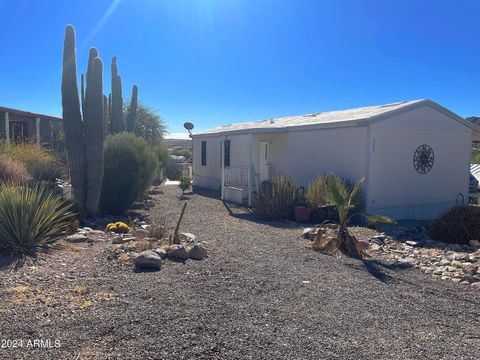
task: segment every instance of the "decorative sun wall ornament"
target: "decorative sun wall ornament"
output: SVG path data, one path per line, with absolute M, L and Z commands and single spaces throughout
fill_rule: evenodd
M 421 174 L 425 174 L 429 172 L 433 166 L 434 162 L 434 154 L 433 149 L 428 145 L 424 144 L 419 146 L 416 150 L 414 154 L 413 161 L 414 167 L 417 172 Z

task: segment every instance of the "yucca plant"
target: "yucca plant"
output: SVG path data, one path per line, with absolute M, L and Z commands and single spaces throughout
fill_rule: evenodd
M 336 237 L 322 237 L 321 232 L 313 244 L 313 248 L 330 255 L 338 255 L 342 253 L 348 256 L 357 258 L 361 258 L 366 255 L 365 248 L 365 244 L 357 240 L 349 231 L 347 226 L 349 222 L 354 216 L 361 215 L 369 219 L 373 219 L 378 222 L 394 223 L 393 219 L 387 217 L 375 215 L 368 215 L 363 213 L 355 214 L 350 214 L 352 209 L 356 208 L 363 200 L 362 187 L 364 179 L 360 180 L 351 187 L 343 180 L 335 174 L 329 174 L 326 178 L 327 189 L 326 202 L 328 206 L 334 206 L 338 214 L 338 227 Z
M 15 254 L 34 255 L 37 250 L 44 249 L 52 242 L 54 236 L 65 230 L 74 219 L 75 214 L 70 210 L 72 205 L 63 199 L 54 195 L 43 183 L 39 183 L 30 187 L 26 185 L 16 184 L 0 185 L 0 248 Z

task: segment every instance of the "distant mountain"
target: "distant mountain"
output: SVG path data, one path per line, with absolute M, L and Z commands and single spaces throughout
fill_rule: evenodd
M 470 116 L 472 117 L 467 117 L 466 120 L 471 122 L 472 123 L 476 125 L 480 125 L 480 117 Z
M 164 139 L 165 145 L 166 143 L 168 147 L 188 147 L 192 146 L 192 140 L 190 139 Z

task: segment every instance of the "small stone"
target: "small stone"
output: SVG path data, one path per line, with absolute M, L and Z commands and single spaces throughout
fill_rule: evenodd
M 189 258 L 196 260 L 202 260 L 206 257 L 207 253 L 206 249 L 199 245 L 194 245 L 190 250 L 188 256 L 189 254 Z
M 461 262 L 457 260 L 453 260 L 451 263 L 451 266 L 460 268 L 461 266 L 462 268 L 462 264 Z
M 180 238 L 180 240 L 187 243 L 192 243 L 190 244 L 196 243 L 196 237 L 195 235 L 190 233 L 183 232 L 179 234 Z
M 65 238 L 65 240 L 72 243 L 76 243 L 85 242 L 88 240 L 88 236 L 81 234 L 74 234 L 69 236 Z
M 476 240 L 470 240 L 469 243 L 470 246 L 474 248 L 480 248 L 480 241 Z
M 480 281 L 476 282 L 474 282 L 469 285 L 476 289 L 479 289 L 480 291 Z
M 466 281 L 462 281 L 461 283 L 460 281 L 460 285 L 470 285 L 470 282 Z
M 450 265 L 451 263 L 451 261 L 447 259 L 443 259 L 440 261 L 440 265 L 443 266 Z
M 160 269 L 162 260 L 160 256 L 155 252 L 151 250 L 148 250 L 141 253 L 135 258 L 134 262 L 135 266 L 139 268 L 154 269 Z
M 452 278 L 452 280 L 451 278 L 452 282 L 457 283 L 459 283 L 463 280 L 460 278 Z
M 447 271 L 442 273 L 442 277 L 446 277 L 450 278 L 454 276 L 454 273 L 453 272 L 449 272 Z
M 167 257 L 171 260 L 175 261 L 184 262 L 189 259 L 189 255 L 186 250 L 182 245 L 174 245 L 169 249 L 167 253 Z
M 81 229 L 88 232 L 93 231 L 93 229 L 89 227 L 84 227 Z
M 302 237 L 307 239 L 309 238 L 309 234 L 315 230 L 312 228 L 304 228 L 302 232 Z
M 156 253 L 160 256 L 162 260 L 166 258 L 167 256 L 167 251 L 165 249 L 161 248 L 157 248 L 156 250 L 155 248 L 155 253 Z
M 409 240 L 405 242 L 407 243 L 406 244 L 413 247 L 417 247 L 421 245 L 422 243 L 418 241 L 415 241 Z
M 136 239 L 135 237 L 126 237 L 124 238 L 120 236 L 119 236 L 117 237 L 116 237 L 112 240 L 112 244 L 123 244 L 132 241 Z

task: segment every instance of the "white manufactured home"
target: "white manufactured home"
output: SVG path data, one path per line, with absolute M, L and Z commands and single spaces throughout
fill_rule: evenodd
M 367 204 L 367 212 L 391 216 L 397 219 L 433 219 L 444 209 L 468 200 L 471 147 L 472 140 L 480 138 L 479 128 L 431 100 L 415 100 L 384 105 L 263 120 L 222 126 L 193 135 L 193 181 L 195 186 L 218 190 L 224 200 L 251 204 L 259 183 L 278 175 L 286 176 L 305 186 L 319 175 L 331 172 L 354 181 L 365 178 L 364 188 Z

